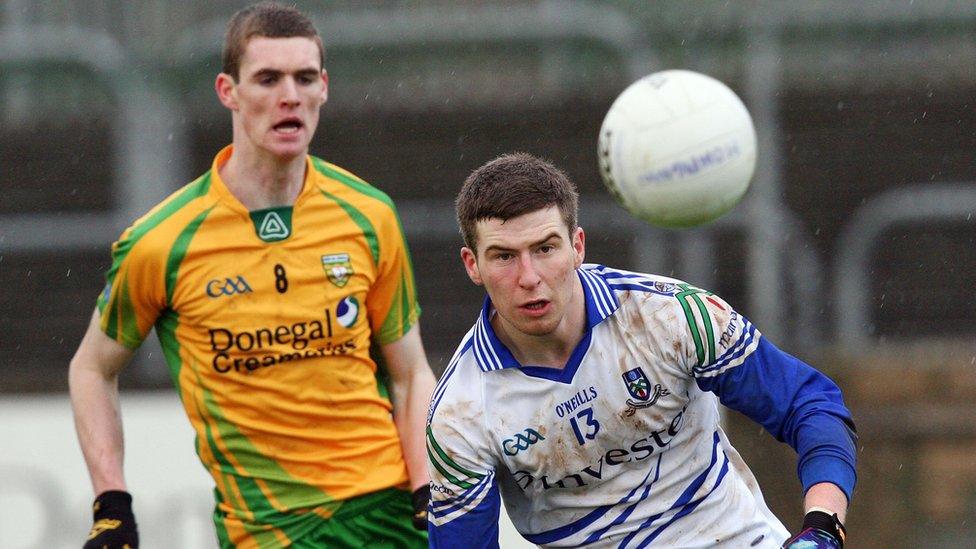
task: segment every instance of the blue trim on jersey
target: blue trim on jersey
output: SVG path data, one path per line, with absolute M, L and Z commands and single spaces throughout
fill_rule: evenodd
M 756 332 L 756 327 L 743 316 L 744 328 L 734 344 L 730 346 L 726 352 L 713 363 L 702 366 L 693 366 L 693 372 L 698 375 L 723 368 L 732 361 L 741 357 L 745 354 L 746 350 L 755 338 Z
M 638 506 L 643 501 L 647 498 L 653 485 L 656 483 L 660 475 L 660 469 L 663 453 L 659 453 L 657 463 L 655 469 L 655 478 L 645 486 L 644 491 L 638 500 L 626 508 L 616 519 L 606 526 L 595 531 L 581 543 L 583 546 L 599 540 L 612 528 L 624 523 Z
M 692 510 L 711 495 L 720 484 L 728 470 L 728 458 L 722 450 L 723 462 L 722 468 L 713 486 L 708 493 L 697 500 L 691 501 L 692 497 L 697 493 L 717 463 L 719 443 L 720 439 L 717 430 L 713 435 L 713 443 L 711 459 L 709 465 L 689 485 L 672 505 L 667 510 L 649 517 L 620 542 L 619 548 L 624 548 L 636 536 L 668 512 L 676 509 L 682 508 L 672 519 L 654 531 L 651 536 L 656 537 L 677 519 L 679 514 L 684 517 L 682 513 L 686 507 L 692 506 Z
M 712 488 L 707 494 L 696 500 L 687 504 L 667 522 L 656 529 L 638 545 L 638 549 L 646 547 L 666 529 L 679 519 L 691 513 L 717 489 L 728 472 L 729 468 L 729 458 L 723 453 L 724 459 L 722 467 L 716 480 Z
M 474 347 L 474 355 L 479 368 L 485 372 L 507 368 L 521 368 L 522 366 L 496 335 L 490 321 L 492 306 L 491 298 L 486 296 L 475 328 Z M 589 264 L 576 269 L 583 289 L 588 332 L 601 322 L 613 314 L 619 306 L 618 300 L 598 269 L 603 267 Z M 530 375 L 552 379 L 551 375 L 538 375 L 538 367 L 531 367 L 535 373 Z M 583 343 L 579 343 L 574 351 L 574 357 Z M 587 336 L 586 341 L 587 348 L 589 344 Z
M 441 376 L 431 396 L 431 404 L 428 416 L 428 424 L 430 423 L 430 419 L 440 402 L 446 392 L 449 379 L 453 376 L 462 357 L 466 353 L 467 349 L 473 346 L 474 337 L 469 337 L 466 341 L 462 342 L 460 351 L 456 353 L 454 360 L 450 363 Z
M 428 521 L 429 547 L 435 549 L 439 548 L 452 549 L 498 549 L 498 525 L 500 505 L 499 491 L 492 475 L 489 491 L 483 500 L 476 507 L 446 523 L 436 526 L 433 521 Z
M 461 495 L 430 506 L 430 510 L 433 516 L 438 517 L 442 517 L 464 508 L 471 502 L 477 499 L 484 490 L 494 485 L 494 471 L 484 477 L 479 483 L 465 491 Z
M 645 487 L 642 496 L 630 507 L 631 511 L 638 504 L 647 497 L 651 487 L 659 478 L 661 455 L 659 454 L 656 468 L 650 469 L 644 479 L 623 498 L 616 503 L 602 506 L 595 509 L 580 519 L 576 521 L 551 530 L 535 534 L 523 535 L 525 539 L 537 545 L 550 543 L 574 535 L 601 518 L 617 506 L 628 502 L 640 488 Z M 590 536 L 583 544 L 590 543 L 598 539 L 612 524 Z M 653 471 L 656 477 L 649 483 L 645 484 Z
M 742 364 L 712 377 L 695 377 L 700 389 L 716 393 L 724 405 L 743 413 L 761 425 L 779 441 L 788 443 L 798 454 L 798 472 L 804 491 L 817 482 L 830 482 L 838 486 L 850 501 L 856 481 L 856 432 L 850 412 L 844 404 L 840 389 L 831 379 L 802 361 L 778 349 L 765 338 L 761 338 L 755 351 L 746 358 Z
M 592 330 L 588 329 L 584 334 L 583 339 L 578 343 L 565 366 L 561 369 L 557 368 L 534 366 L 524 366 L 519 370 L 526 375 L 531 377 L 540 378 L 567 384 L 571 384 L 590 346 L 592 339 Z

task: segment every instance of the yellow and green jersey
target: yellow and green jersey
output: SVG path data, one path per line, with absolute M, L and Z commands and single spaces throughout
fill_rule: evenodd
M 327 518 L 346 499 L 407 483 L 407 475 L 383 377 L 370 354 L 370 345 L 397 341 L 420 317 L 410 259 L 395 208 L 388 196 L 347 171 L 313 157 L 308 157 L 304 186 L 293 206 L 249 212 L 229 191 L 217 171 L 233 152 L 229 146 L 217 155 L 210 171 L 166 199 L 127 229 L 113 247 L 113 264 L 107 275 L 107 286 L 98 301 L 103 332 L 128 348 L 136 348 L 155 326 L 171 375 L 196 434 L 196 452 L 216 482 L 217 508 L 218 533 L 235 540 L 256 536 L 253 524 L 287 524 L 296 515 L 311 513 Z M 290 534 L 285 527 L 264 533 L 282 541 Z

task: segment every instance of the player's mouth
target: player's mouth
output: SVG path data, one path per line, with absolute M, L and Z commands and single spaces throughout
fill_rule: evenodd
M 548 312 L 551 301 L 545 300 L 534 300 L 520 305 L 520 309 L 526 314 L 530 316 L 541 316 Z
M 278 122 L 271 127 L 276 133 L 288 135 L 297 133 L 304 128 L 304 125 L 300 118 L 294 117 L 289 117 Z

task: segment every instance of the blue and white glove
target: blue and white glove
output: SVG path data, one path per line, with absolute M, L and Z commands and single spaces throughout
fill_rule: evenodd
M 801 532 L 784 542 L 783 549 L 843 549 L 846 534 L 846 530 L 839 520 L 836 514 L 830 514 L 822 510 L 816 509 L 808 512 L 805 516 Z

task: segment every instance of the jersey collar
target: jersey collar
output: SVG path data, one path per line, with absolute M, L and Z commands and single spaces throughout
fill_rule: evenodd
M 619 306 L 619 302 L 602 275 L 603 265 L 585 264 L 576 271 L 582 283 L 585 301 L 587 326 L 587 334 L 578 346 L 588 343 L 590 331 L 598 324 L 613 314 Z M 487 295 L 474 330 L 474 355 L 480 369 L 485 372 L 510 368 L 521 368 L 522 366 L 498 337 L 490 323 L 492 304 Z M 575 350 L 569 362 L 576 362 L 582 358 Z M 578 364 L 567 364 L 567 368 L 579 365 Z

